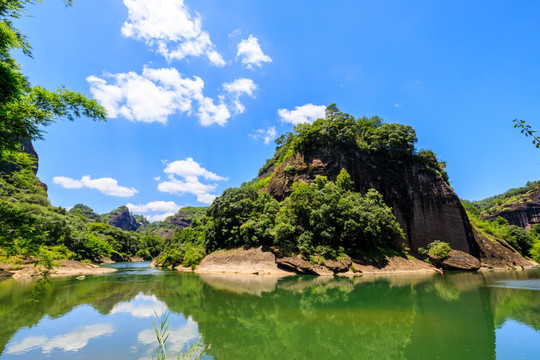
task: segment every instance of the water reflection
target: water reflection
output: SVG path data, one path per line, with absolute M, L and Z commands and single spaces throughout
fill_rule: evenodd
M 155 316 L 171 310 L 169 345 L 171 354 L 175 354 L 201 339 L 212 346 L 208 356 L 216 359 L 325 358 L 405 359 L 428 358 L 452 359 L 459 358 L 492 359 L 514 349 L 517 353 L 532 341 L 536 345 L 540 340 L 540 292 L 538 287 L 539 271 L 466 274 L 461 273 L 379 276 L 347 278 L 296 276 L 283 278 L 247 276 L 181 274 L 171 271 L 161 271 L 138 265 L 134 268 L 121 264 L 119 273 L 89 278 L 83 281 L 68 279 L 55 279 L 39 302 L 33 305 L 28 302 L 32 286 L 8 280 L 0 284 L 0 359 L 36 358 L 36 354 L 47 354 L 56 359 L 73 357 L 75 350 L 78 358 L 150 359 L 157 343 L 151 321 Z M 525 325 L 532 333 L 514 344 L 504 329 L 515 323 Z
M 140 293 L 131 300 L 127 302 L 122 302 L 117 304 L 111 309 L 110 314 L 123 313 L 127 313 L 134 317 L 139 318 L 150 318 L 156 316 L 160 316 L 166 312 L 167 308 L 166 304 L 160 301 L 153 295 L 145 295 Z
M 6 353 L 11 354 L 19 355 L 35 349 L 41 348 L 43 354 L 47 354 L 56 348 L 65 351 L 72 351 L 76 352 L 84 347 L 88 344 L 89 340 L 104 336 L 113 334 L 115 330 L 111 324 L 107 323 L 99 323 L 93 325 L 81 326 L 66 334 L 54 336 L 53 338 L 49 338 L 46 336 L 28 336 L 18 343 L 14 343 L 8 347 Z

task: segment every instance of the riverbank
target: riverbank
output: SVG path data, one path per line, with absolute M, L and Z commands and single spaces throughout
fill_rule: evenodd
M 440 268 L 448 270 L 475 271 L 510 270 L 521 270 L 537 267 L 537 263 L 523 258 L 519 263 L 511 263 L 509 259 L 498 259 L 494 258 L 478 260 L 467 254 L 457 251 L 452 251 L 456 256 L 449 257 L 452 261 L 445 265 L 437 267 L 412 256 L 386 255 L 381 254 L 375 257 L 366 257 L 358 259 L 347 258 L 337 261 L 325 261 L 319 264 L 312 264 L 301 256 L 293 257 L 279 258 L 267 247 L 261 247 L 246 249 L 240 247 L 233 249 L 216 251 L 206 256 L 198 266 L 193 269 L 179 265 L 174 269 L 184 272 L 193 272 L 201 274 L 234 274 L 245 275 L 286 276 L 298 274 L 309 274 L 325 276 L 352 276 L 386 274 L 408 274 L 441 272 Z M 461 259 L 458 255 L 467 255 L 466 259 Z M 475 260 L 474 267 L 470 263 L 470 259 Z
M 88 275 L 95 275 L 115 272 L 117 269 L 102 267 L 94 264 L 68 260 L 60 260 L 58 266 L 54 267 L 49 275 L 52 277 L 73 276 Z M 25 279 L 33 278 L 41 276 L 40 268 L 29 264 L 22 265 L 0 264 L 0 279 L 4 278 Z
M 217 251 L 206 256 L 198 266 L 194 269 L 179 266 L 175 267 L 176 271 L 193 272 L 201 274 L 230 274 L 276 276 L 286 276 L 298 274 L 312 274 L 324 276 L 356 276 L 374 274 L 425 273 L 431 273 L 439 271 L 434 266 L 412 257 L 386 256 L 373 260 L 342 260 L 341 263 L 331 262 L 320 264 L 311 264 L 307 261 L 299 257 L 295 257 L 278 259 L 270 249 L 261 247 L 247 249 L 241 248 Z

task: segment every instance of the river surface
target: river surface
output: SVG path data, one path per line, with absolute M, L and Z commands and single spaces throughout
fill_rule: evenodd
M 83 281 L 72 278 L 54 279 L 43 288 L 34 283 L 11 280 L 0 281 L 0 359 L 151 359 L 157 345 L 153 324 L 158 316 L 168 313 L 169 337 L 167 342 L 169 359 L 176 359 L 178 354 L 199 341 L 210 346 L 204 359 L 520 359 L 540 359 L 540 269 L 511 272 L 425 274 L 419 275 L 369 276 L 353 278 L 294 276 L 283 278 L 225 275 L 198 275 L 149 268 L 149 263 L 123 263 L 111 265 L 119 269 L 117 273 L 87 277 Z

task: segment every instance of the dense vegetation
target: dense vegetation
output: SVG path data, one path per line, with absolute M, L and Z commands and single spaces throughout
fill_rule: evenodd
M 430 169 L 440 174 L 448 184 L 449 179 L 445 169 L 447 164 L 438 160 L 435 154 L 429 150 L 416 151 L 415 146 L 417 139 L 415 131 L 411 126 L 393 123 L 385 123 L 379 116 L 357 118 L 342 112 L 333 104 L 327 107 L 325 118 L 316 120 L 312 124 L 302 123 L 295 126 L 294 131 L 283 135 L 276 139 L 277 148 L 275 154 L 259 171 L 259 176 L 266 174 L 273 166 L 277 166 L 296 153 L 304 153 L 318 149 L 332 148 L 341 151 L 362 150 L 383 155 L 388 158 L 420 162 Z
M 525 186 L 517 188 L 511 189 L 501 194 L 486 198 L 486 199 L 471 202 L 466 200 L 465 203 L 469 204 L 479 210 L 481 214 L 490 215 L 499 210 L 503 210 L 510 204 L 526 201 L 531 193 L 537 190 L 540 181 L 536 181 L 532 182 L 528 182 Z
M 352 182 L 348 173 L 343 169 L 335 182 L 329 181 L 326 177 L 320 176 L 311 184 L 300 183 L 294 184 L 292 194 L 280 203 L 267 193 L 258 191 L 253 184 L 245 184 L 238 188 L 229 188 L 209 206 L 206 216 L 194 221 L 191 227 L 180 230 L 165 245 L 166 250 L 158 259 L 158 263 L 168 266 L 180 264 L 191 267 L 199 263 L 206 253 L 225 248 L 266 245 L 272 246 L 284 256 L 302 254 L 314 263 L 327 259 L 335 259 L 347 254 L 351 254 L 383 248 L 398 248 L 403 237 L 403 233 L 390 208 L 384 204 L 382 197 L 377 191 L 371 189 L 364 195 L 352 191 Z
M 405 125 L 384 123 L 378 116 L 357 118 L 342 112 L 333 104 L 327 108 L 325 118 L 316 120 L 311 124 L 304 123 L 296 125 L 294 131 L 277 138 L 275 155 L 260 169 L 258 178 L 237 188 L 228 189 L 212 203 L 205 216 L 194 221 L 191 228 L 181 230 L 165 243 L 165 250 L 157 262 L 168 266 L 179 264 L 191 267 L 208 252 L 224 248 L 265 245 L 272 246 L 283 255 L 302 254 L 312 262 L 319 262 L 323 259 L 335 259 L 347 254 L 352 254 L 386 248 L 399 248 L 404 235 L 390 208 L 384 203 L 381 195 L 373 188 L 365 194 L 356 193 L 350 175 L 343 169 L 334 183 L 321 175 L 311 184 L 300 182 L 293 184 L 291 195 L 279 202 L 264 191 L 273 175 L 273 169 L 295 154 L 326 149 L 342 151 L 365 151 L 395 160 L 417 162 L 438 173 L 448 183 L 444 162 L 439 161 L 434 153 L 428 150 L 415 151 L 416 134 L 413 128 Z
M 87 217 L 79 212 L 72 214 L 68 213 L 65 209 L 51 206 L 49 202 L 45 191 L 31 169 L 24 168 L 19 171 L 8 173 L 0 173 L 0 257 L 0 261 L 25 261 L 32 257 L 38 257 L 49 256 L 56 259 L 96 260 L 102 258 L 122 259 L 133 256 L 140 256 L 146 259 L 151 259 L 159 253 L 162 239 L 152 234 L 140 234 L 133 232 L 124 231 L 110 225 L 93 221 L 95 212 L 86 210 Z
M 13 51 L 20 50 L 26 55 L 31 56 L 31 47 L 24 35 L 14 27 L 13 21 L 25 15 L 25 6 L 35 1 L 29 0 L 2 0 L 0 4 L 0 261 L 27 261 L 63 259 L 95 260 L 101 257 L 123 258 L 138 255 L 151 258 L 159 253 L 157 242 L 161 245 L 161 238 L 123 231 L 103 223 L 97 223 L 99 216 L 88 208 L 80 205 L 70 215 L 65 209 L 51 206 L 43 186 L 32 170 L 37 160 L 24 151 L 23 144 L 43 137 L 43 126 L 61 119 L 73 120 L 79 116 L 97 120 L 106 120 L 105 109 L 94 100 L 87 99 L 86 95 L 61 88 L 53 92 L 31 84 L 12 55 Z M 71 5 L 71 1 L 67 0 L 65 5 Z
M 471 224 L 481 233 L 492 240 L 500 242 L 508 246 L 510 246 L 524 256 L 534 258 L 532 259 L 540 263 L 540 224 L 536 224 L 531 230 L 526 230 L 520 227 L 513 225 L 509 225 L 508 221 L 499 215 L 495 220 L 491 221 L 482 218 L 480 209 L 471 202 L 464 201 L 463 204 L 467 212 Z M 512 189 L 507 194 L 513 194 L 517 189 Z M 511 196 L 502 199 L 513 198 Z M 492 199 L 497 199 L 497 197 L 493 197 Z M 491 202 L 485 202 L 488 204 Z

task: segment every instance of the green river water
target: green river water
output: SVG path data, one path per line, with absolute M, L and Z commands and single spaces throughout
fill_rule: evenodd
M 0 281 L 0 359 L 151 359 L 156 343 L 152 322 L 156 320 L 155 315 L 169 311 L 169 359 L 176 359 L 176 354 L 200 340 L 210 346 L 206 359 L 540 359 L 540 269 L 510 272 L 425 274 L 419 275 L 369 276 L 355 278 L 296 276 L 281 278 L 250 276 L 188 274 L 149 268 L 149 263 L 114 264 L 120 271 L 109 275 L 87 276 L 82 282 L 73 278 L 55 279 L 41 291 L 34 283 L 11 280 Z

